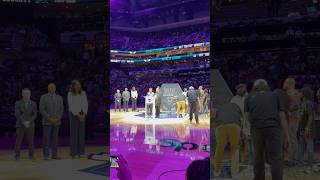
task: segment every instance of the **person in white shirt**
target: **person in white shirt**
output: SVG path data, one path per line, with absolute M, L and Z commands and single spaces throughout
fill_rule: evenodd
M 189 107 L 188 109 L 189 106 L 187 94 L 188 90 L 189 89 L 185 88 L 184 89 L 183 95 L 185 96 L 185 115 L 189 114 Z
M 88 110 L 88 104 L 87 97 L 85 91 L 82 90 L 80 82 L 77 80 L 72 80 L 70 90 L 68 94 L 69 118 L 70 122 L 70 154 L 73 159 L 77 154 L 80 157 L 85 154 L 85 121 Z
M 153 105 L 151 104 L 147 104 L 147 115 L 149 116 L 153 115 L 152 114 Z M 149 91 L 148 91 L 146 96 L 149 97 L 147 96 L 151 97 L 155 97 L 154 96 L 153 88 L 149 88 Z
M 131 90 L 131 94 L 132 104 L 132 111 L 137 111 L 137 105 L 138 93 L 134 86 L 133 86 Z

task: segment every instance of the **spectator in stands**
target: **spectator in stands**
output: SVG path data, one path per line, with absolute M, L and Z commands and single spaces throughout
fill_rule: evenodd
M 30 89 L 26 88 L 25 87 L 22 91 L 22 99 L 16 102 L 15 105 L 15 116 L 17 120 L 16 123 L 16 135 L 15 154 L 15 158 L 16 160 L 20 160 L 20 149 L 23 138 L 25 133 L 27 134 L 28 143 L 29 147 L 29 159 L 31 160 L 35 160 L 34 153 L 34 143 L 33 145 L 34 137 L 35 124 L 34 121 L 37 116 L 37 106 L 35 102 L 31 100 L 30 101 L 31 93 Z
M 63 114 L 64 110 L 63 100 L 61 96 L 56 94 L 56 86 L 53 82 L 48 85 L 48 93 L 41 96 L 39 106 L 39 110 L 42 116 L 43 134 L 43 152 L 44 158 L 45 160 L 49 160 L 50 151 L 50 147 L 52 151 L 52 159 L 56 159 L 57 160 L 61 159 L 58 155 L 58 144 L 59 132 L 59 128 L 61 124 L 61 118 Z
M 70 90 L 68 94 L 69 117 L 70 125 L 70 154 L 73 159 L 77 155 L 80 157 L 84 155 L 85 155 L 85 123 L 86 117 L 88 110 L 88 104 L 86 92 L 82 89 L 80 82 L 77 80 L 73 80 L 71 83 Z

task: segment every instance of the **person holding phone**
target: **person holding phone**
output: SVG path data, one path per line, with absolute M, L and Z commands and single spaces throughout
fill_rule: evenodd
M 52 153 L 52 159 L 60 160 L 61 159 L 58 155 L 58 147 L 59 129 L 61 122 L 61 118 L 63 114 L 64 108 L 63 104 L 63 100 L 61 96 L 56 94 L 56 86 L 53 82 L 48 85 L 48 93 L 45 94 L 41 96 L 39 106 L 39 110 L 42 115 L 43 135 L 43 150 L 44 160 L 49 160 L 49 150 L 51 145 Z
M 30 89 L 26 88 L 25 87 L 22 91 L 22 99 L 16 102 L 15 105 L 15 116 L 17 120 L 16 123 L 16 135 L 15 154 L 15 158 L 16 160 L 20 160 L 20 150 L 22 141 L 25 133 L 26 133 L 28 138 L 29 152 L 29 159 L 31 160 L 35 160 L 34 153 L 34 148 L 33 144 L 34 138 L 34 120 L 36 119 L 37 115 L 37 106 L 35 102 L 31 100 L 30 101 L 31 93 Z
M 70 154 L 73 159 L 77 154 L 80 157 L 85 154 L 85 123 L 86 117 L 88 110 L 88 104 L 87 97 L 85 91 L 83 91 L 80 82 L 77 80 L 72 80 L 70 90 L 68 94 L 69 118 L 70 122 Z

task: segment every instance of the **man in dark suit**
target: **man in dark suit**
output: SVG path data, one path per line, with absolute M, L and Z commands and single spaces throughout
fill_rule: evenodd
M 31 91 L 26 88 L 22 90 L 22 99 L 16 102 L 15 105 L 15 116 L 17 120 L 16 123 L 16 134 L 15 155 L 15 159 L 18 160 L 20 159 L 20 150 L 22 141 L 25 133 L 26 133 L 28 138 L 29 152 L 29 158 L 30 160 L 34 160 L 34 149 L 33 145 L 34 133 L 34 126 L 35 128 L 34 120 L 36 119 L 37 115 L 37 106 L 35 102 L 31 100 L 30 101 Z
M 155 105 L 155 110 L 156 110 L 155 114 L 156 118 L 160 118 L 160 112 L 161 104 L 161 100 L 160 87 L 157 87 L 156 90 Z
M 198 110 L 198 102 L 199 92 L 193 89 L 195 88 L 191 86 L 189 88 L 189 92 L 188 90 L 187 95 L 189 103 L 189 117 L 190 123 L 192 123 L 193 115 L 194 114 L 196 120 L 196 124 L 199 124 L 198 113 L 199 113 Z

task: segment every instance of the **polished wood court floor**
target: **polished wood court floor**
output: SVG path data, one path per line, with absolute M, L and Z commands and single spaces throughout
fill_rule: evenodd
M 126 160 L 133 177 L 133 180 L 184 180 L 185 178 L 186 169 L 191 162 L 196 159 L 202 159 L 210 156 L 210 153 L 202 150 L 203 145 L 209 144 L 210 130 L 209 117 L 202 114 L 199 118 L 200 125 L 196 125 L 194 119 L 191 125 L 187 116 L 178 119 L 175 114 L 163 112 L 163 117 L 160 113 L 160 118 L 152 119 L 145 119 L 143 112 L 117 112 L 111 111 L 110 142 L 110 155 L 122 155 Z M 196 143 L 197 147 L 191 150 L 186 150 L 192 145 L 188 144 L 183 148 L 179 150 L 175 150 L 177 145 L 166 146 L 163 142 L 167 142 L 170 144 L 171 141 L 178 145 L 184 142 Z M 117 175 L 117 171 L 113 168 L 111 168 L 110 177 L 113 180 L 118 180 Z
M 79 158 L 73 159 L 68 155 L 69 151 L 69 147 L 63 147 L 59 149 L 60 156 L 64 159 L 60 160 L 51 160 L 47 161 L 43 160 L 42 153 L 42 149 L 36 149 L 35 154 L 36 160 L 32 161 L 28 160 L 28 153 L 26 149 L 21 152 L 21 161 L 15 161 L 13 157 L 13 151 L 4 150 L 0 152 L 0 180 L 65 180 L 69 179 L 86 180 L 93 180 L 110 179 L 103 176 L 84 172 L 78 170 L 86 168 L 93 166 L 98 165 L 102 163 L 101 161 L 96 161 L 85 158 Z M 89 153 L 95 153 L 106 152 L 107 147 L 86 147 L 86 151 Z

